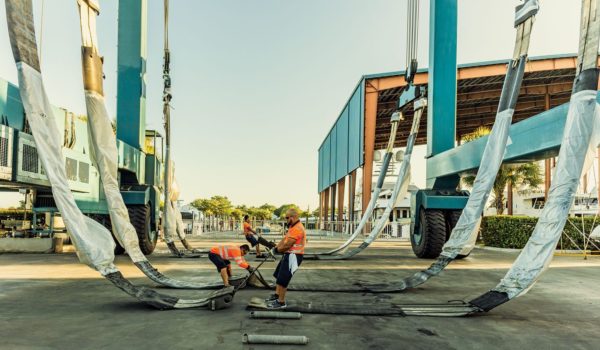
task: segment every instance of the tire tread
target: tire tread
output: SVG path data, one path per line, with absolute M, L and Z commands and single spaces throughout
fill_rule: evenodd
M 134 227 L 138 236 L 140 248 L 142 252 L 146 255 L 150 254 L 154 251 L 156 244 L 156 235 L 154 240 L 151 239 L 150 235 L 147 231 L 149 225 L 150 215 L 150 207 L 147 205 L 134 205 L 127 207 L 131 223 Z

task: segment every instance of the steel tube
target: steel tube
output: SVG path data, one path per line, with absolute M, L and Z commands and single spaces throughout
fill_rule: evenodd
M 247 334 L 243 334 L 243 343 L 248 344 L 268 344 L 291 345 L 305 345 L 309 343 L 309 338 L 305 336 L 276 335 L 265 335 Z
M 251 311 L 250 314 L 250 318 L 257 319 L 301 319 L 303 315 L 299 312 L 288 312 L 268 311 Z

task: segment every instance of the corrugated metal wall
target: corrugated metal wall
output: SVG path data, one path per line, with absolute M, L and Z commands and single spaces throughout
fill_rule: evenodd
M 363 155 L 364 143 L 364 79 L 361 79 L 357 87 L 344 107 L 340 115 L 319 149 L 318 162 L 319 167 L 318 174 L 318 192 L 322 191 L 362 165 L 364 161 Z

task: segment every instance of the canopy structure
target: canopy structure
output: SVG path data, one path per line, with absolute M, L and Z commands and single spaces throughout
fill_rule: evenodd
M 319 149 L 319 190 L 322 213 L 331 212 L 331 220 L 343 218 L 345 185 L 349 182 L 349 197 L 353 199 L 356 186 L 356 171 L 359 167 L 363 169 L 362 188 L 362 203 L 368 203 L 371 195 L 372 171 L 375 150 L 385 148 L 389 135 L 391 114 L 396 110 L 401 92 L 406 83 L 403 71 L 363 76 Z M 555 108 L 569 102 L 576 66 L 576 54 L 564 54 L 531 58 L 527 64 L 519 99 L 513 119 L 513 125 L 535 116 L 542 118 L 534 124 L 544 123 L 544 119 L 551 119 L 558 128 L 563 128 L 567 108 Z M 458 65 L 457 72 L 456 120 L 454 140 L 458 142 L 466 134 L 470 133 L 480 126 L 491 126 L 494 121 L 508 60 L 495 61 Z M 400 122 L 395 147 L 404 147 L 411 127 L 412 112 L 408 112 L 405 120 Z M 428 159 L 428 177 L 444 175 L 447 166 L 439 155 Z M 421 145 L 428 143 L 430 117 L 422 119 L 416 144 Z M 527 146 L 545 157 L 557 154 L 559 144 L 549 147 L 545 144 L 542 151 L 533 145 Z M 422 69 L 415 75 L 415 84 L 428 85 L 429 73 L 427 69 Z M 340 149 L 340 138 L 348 133 L 348 148 Z M 354 133 L 352 123 L 358 125 L 360 130 Z M 463 167 L 454 166 L 453 170 L 467 170 Z M 446 152 L 458 153 L 459 147 Z M 347 208 L 354 209 L 353 200 Z M 453 133 L 451 124 L 446 132 Z M 552 108 L 552 113 L 540 114 Z

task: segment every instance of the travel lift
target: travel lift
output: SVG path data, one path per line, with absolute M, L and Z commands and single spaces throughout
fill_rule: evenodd
M 175 280 L 164 275 L 154 268 L 140 249 L 140 243 L 134 227 L 131 223 L 127 210 L 119 189 L 116 140 L 105 104 L 103 92 L 103 60 L 99 54 L 97 45 L 96 18 L 100 11 L 98 2 L 93 0 L 79 0 L 80 25 L 82 38 L 82 61 L 85 96 L 88 116 L 88 122 L 89 138 L 91 142 L 91 156 L 99 172 L 109 211 L 112 227 L 112 232 L 135 265 L 150 279 L 164 286 L 174 288 L 203 289 L 213 289 L 222 288 L 222 283 L 198 283 L 186 281 Z M 167 190 L 165 190 L 165 198 L 169 198 Z M 170 136 L 167 130 L 167 144 Z M 170 186 L 166 181 L 165 187 Z M 169 3 L 165 1 L 165 8 Z M 169 154 L 167 145 L 167 155 Z M 171 168 L 167 167 L 167 171 Z M 173 215 L 171 211 L 169 215 Z
M 421 208 L 420 212 L 426 218 L 419 225 L 428 229 L 427 234 L 413 233 L 413 249 L 419 250 L 428 254 L 437 249 L 433 245 L 446 242 L 445 215 L 449 215 L 455 226 L 440 256 L 427 270 L 419 272 L 398 282 L 386 284 L 363 284 L 359 282 L 344 288 L 327 287 L 317 289 L 321 291 L 350 291 L 379 293 L 390 292 L 397 292 L 416 287 L 440 272 L 454 259 L 467 256 L 473 248 L 478 231 L 482 212 L 492 188 L 496 174 L 502 162 L 508 138 L 508 133 L 524 73 L 530 34 L 534 17 L 539 7 L 536 0 L 529 0 L 516 8 L 515 23 L 517 34 L 513 59 L 509 64 L 503 87 L 495 123 L 489 136 L 472 192 L 460 217 L 453 211 L 445 213 L 439 210 Z M 398 194 L 399 183 L 403 181 L 400 176 L 405 167 L 404 160 L 390 203 L 376 225 L 381 230 L 385 224 Z M 419 95 L 417 88 L 412 85 L 412 78 L 409 78 L 406 90 L 400 97 L 400 107 L 417 99 Z M 414 140 L 412 132 L 407 143 L 407 154 L 411 153 Z M 412 64 L 406 72 L 416 71 L 416 59 L 406 60 Z M 373 237 L 369 235 L 363 244 L 353 251 L 358 251 L 372 241 Z M 418 38 L 408 39 L 409 44 Z M 452 248 L 453 253 L 447 252 Z M 297 287 L 302 289 L 311 287 Z
M 600 32 L 600 7 L 597 0 L 582 0 L 581 25 L 576 74 L 556 169 L 546 205 L 527 244 L 499 284 L 491 290 L 468 302 L 417 305 L 411 304 L 383 303 L 364 305 L 353 303 L 349 305 L 289 301 L 286 310 L 310 313 L 403 316 L 462 316 L 486 312 L 527 292 L 548 267 L 564 226 L 583 170 L 591 165 L 586 160 L 588 154 L 597 148 L 600 140 L 600 115 L 598 107 L 598 48 Z M 484 191 L 488 179 L 481 179 L 480 173 L 495 179 L 496 173 L 481 168 L 488 167 L 498 168 L 504 155 L 510 123 L 524 69 L 533 17 L 539 8 L 537 0 L 529 0 L 516 8 L 515 25 L 518 29 L 514 56 L 509 65 L 493 131 L 494 136 L 489 136 L 483 159 L 490 163 L 482 163 L 478 174 L 479 184 L 473 191 Z M 430 268 L 402 281 L 395 288 L 388 285 L 382 285 L 386 292 L 400 291 L 420 285 L 439 272 L 459 254 L 469 253 L 474 228 L 481 214 L 478 210 L 485 202 L 486 194 L 477 193 L 475 197 L 483 200 L 483 204 L 475 202 L 467 206 L 443 251 L 442 256 Z M 249 308 L 265 308 L 264 302 L 254 297 L 249 304 Z
M 399 199 L 404 198 L 407 192 L 410 179 L 410 163 L 413 149 L 418 133 L 421 117 L 427 105 L 425 87 L 412 85 L 418 68 L 417 54 L 418 42 L 418 20 L 419 0 L 409 0 L 407 16 L 407 51 L 405 77 L 407 83 L 400 97 L 397 111 L 393 113 L 390 120 L 391 128 L 385 155 L 378 179 L 367 208 L 354 232 L 341 246 L 328 252 L 312 254 L 305 254 L 305 259 L 330 260 L 342 260 L 352 257 L 366 249 L 379 235 L 383 230 L 394 207 Z M 414 105 L 413 123 L 407 140 L 407 144 L 396 182 L 383 214 L 379 218 L 369 234 L 358 247 L 348 251 L 348 247 L 363 231 L 368 221 L 372 216 L 373 210 L 381 192 L 393 152 L 398 125 L 403 116 L 403 111 Z
M 7 20 L 14 26 L 9 25 L 13 50 L 19 71 L 20 85 L 28 116 L 35 136 L 45 128 L 40 128 L 40 124 L 52 118 L 44 93 L 37 58 L 37 48 L 30 38 L 35 38 L 30 2 L 20 1 L 8 1 L 7 6 Z M 569 147 L 578 151 L 582 149 L 584 143 L 586 151 L 589 144 L 594 117 L 581 118 L 572 122 L 572 120 L 595 111 L 596 105 L 596 85 L 592 90 L 579 78 L 585 75 L 595 75 L 596 79 L 588 79 L 584 81 L 591 85 L 590 81 L 597 82 L 597 74 L 596 65 L 598 37 L 598 24 L 595 20 L 597 16 L 589 16 L 592 7 L 596 12 L 596 1 L 584 0 L 584 17 L 585 36 L 582 29 L 582 49 L 580 49 L 579 61 L 583 62 L 578 69 L 578 90 L 574 90 L 573 103 L 569 112 L 568 123 L 573 124 L 588 122 L 588 129 L 565 127 L 565 139 L 578 139 L 579 143 L 562 142 L 561 154 L 567 154 Z M 90 244 L 90 236 L 84 236 L 81 231 L 75 230 L 70 229 L 83 261 L 93 266 L 119 287 L 129 293 L 154 306 L 175 308 L 207 305 L 207 300 L 184 301 L 161 295 L 153 291 L 131 285 L 125 280 L 112 263 L 111 250 L 101 248 L 108 243 L 108 247 L 113 244 L 109 235 L 93 235 L 98 244 Z M 511 289 L 503 288 L 502 282 L 494 291 L 487 293 L 481 298 L 476 299 L 467 305 L 393 305 L 384 305 L 386 310 L 354 311 L 345 306 L 335 306 L 321 305 L 315 308 L 313 304 L 298 306 L 306 312 L 323 312 L 371 314 L 379 312 L 383 314 L 412 315 L 449 315 L 456 316 L 475 312 L 486 311 L 497 305 L 518 295 L 528 288 L 520 290 L 516 288 Z M 51 160 L 57 160 L 56 153 L 60 154 L 60 147 L 52 144 L 52 138 L 48 137 L 41 142 L 46 145 L 55 147 L 43 147 L 41 154 L 42 161 L 46 169 L 51 169 L 50 179 L 58 195 L 57 201 L 62 212 L 67 212 L 75 207 L 73 199 L 69 200 L 69 193 L 61 193 L 60 189 L 69 188 L 60 180 L 65 178 L 63 166 L 57 166 Z M 550 254 L 546 261 L 542 263 L 541 267 L 530 274 L 529 284 L 532 284 L 551 258 L 551 253 L 553 248 L 552 241 L 544 247 L 550 247 Z M 550 201 L 557 196 L 564 200 L 564 196 L 572 196 L 574 189 L 564 192 L 564 186 L 554 185 L 563 191 L 551 191 Z M 562 157 L 568 159 L 580 159 L 579 171 L 583 166 L 583 161 L 586 152 L 580 152 L 576 156 L 585 153 L 579 157 Z M 93 221 L 89 220 L 88 229 L 102 230 Z M 68 215 L 73 214 L 74 221 L 79 221 L 81 214 L 77 209 Z M 592 50 L 594 58 L 593 65 L 589 64 L 590 60 L 582 61 L 582 57 L 590 58 Z M 578 174 L 575 180 L 567 179 L 572 188 L 577 186 Z M 533 259 L 539 255 L 525 254 L 522 260 Z M 53 133 L 53 123 L 46 124 L 49 135 Z M 225 294 L 225 303 L 231 302 L 232 293 Z M 14 23 L 17 18 L 23 18 L 27 19 L 26 23 Z M 563 173 L 570 169 L 567 162 L 563 162 Z M 530 247 L 532 251 L 540 245 L 529 244 L 524 252 Z M 512 270 L 522 271 L 526 268 L 514 266 Z M 19 41 L 19 34 L 26 34 L 24 40 Z M 519 273 L 516 277 L 522 277 L 524 273 Z M 593 21 L 587 27 L 587 20 Z M 26 28 L 16 28 L 17 24 Z M 593 98 L 588 98 L 592 95 L 589 91 L 593 91 Z M 583 91 L 588 94 L 576 94 Z M 558 232 L 558 237 L 562 228 L 562 224 Z M 35 114 L 35 110 L 43 112 Z M 529 262 L 528 266 L 536 265 Z M 558 176 L 554 182 L 559 182 Z M 556 214 L 550 218 L 557 218 Z M 594 34 L 588 36 L 588 32 Z M 32 106 L 39 108 L 34 110 Z M 587 43 L 587 54 L 585 49 Z M 589 49 L 594 46 L 594 50 Z
M 74 244 L 80 261 L 95 269 L 121 290 L 147 304 L 159 309 L 173 309 L 207 307 L 214 310 L 228 307 L 233 299 L 234 287 L 223 288 L 193 299 L 183 299 L 159 293 L 151 289 L 134 285 L 125 278 L 114 264 L 114 242 L 110 232 L 101 224 L 86 216 L 78 208 L 68 183 L 63 160 L 61 138 L 44 88 L 38 55 L 31 0 L 6 0 L 5 5 L 10 41 L 18 73 L 20 95 L 43 168 L 52 187 L 52 194 Z M 99 9 L 97 1 L 79 1 L 83 45 L 82 50 L 85 94 L 90 120 L 94 156 L 102 174 L 110 205 L 118 219 L 114 222 L 120 241 L 131 250 L 131 258 L 140 269 L 157 282 L 172 286 L 180 283 L 162 275 L 149 264 L 135 243 L 137 239 L 127 217 L 125 208 L 116 185 L 116 143 L 104 104 L 102 81 L 102 61 L 96 48 L 95 19 Z

